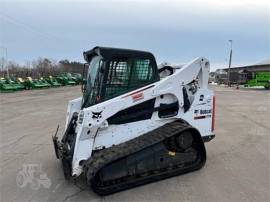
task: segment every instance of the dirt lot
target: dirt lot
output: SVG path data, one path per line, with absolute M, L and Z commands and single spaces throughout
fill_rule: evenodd
M 60 124 L 60 132 L 63 128 L 66 110 L 68 100 L 78 97 L 80 93 L 80 87 L 67 87 L 63 88 L 27 91 L 7 94 L 0 94 L 1 101 L 0 112 L 0 129 L 1 137 L 0 141 L 1 167 L 1 201 L 147 201 L 261 201 L 270 201 L 270 117 L 270 93 L 264 90 L 238 90 L 219 87 L 213 87 L 217 95 L 216 138 L 211 142 L 206 144 L 208 156 L 206 166 L 198 171 L 147 185 L 105 197 L 99 197 L 90 190 L 82 182 L 74 183 L 65 181 L 62 172 L 60 162 L 55 158 L 51 138 L 55 131 L 57 124 Z M 25 180 L 20 179 L 26 173 Z M 35 168 L 34 176 L 30 174 Z

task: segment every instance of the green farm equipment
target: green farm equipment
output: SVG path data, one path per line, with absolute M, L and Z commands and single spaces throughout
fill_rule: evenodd
M 13 86 L 15 85 L 9 83 L 5 78 L 0 78 L 0 91 L 2 92 L 15 91 L 17 90 L 16 86 Z
M 82 75 L 79 73 L 72 73 L 72 75 L 75 79 L 76 84 L 81 84 L 82 82 Z
M 13 78 L 7 77 L 9 78 L 1 78 L 0 81 L 0 90 L 4 92 L 5 91 L 12 91 L 21 90 L 25 89 L 25 87 L 23 83 L 21 83 Z
M 42 79 L 33 79 L 30 77 L 26 77 L 25 84 L 26 88 L 29 89 L 47 88 L 51 86 L 50 85 L 48 82 L 43 82 L 46 80 Z
M 21 77 L 17 77 L 16 82 L 20 84 L 25 88 L 23 89 L 26 89 L 25 82 Z
M 39 79 L 37 80 L 45 86 L 43 87 L 51 87 L 52 86 L 47 80 L 42 77 Z
M 76 85 L 77 84 L 77 80 L 76 77 L 75 77 L 70 73 L 63 73 L 68 79 L 69 81 L 73 81 L 74 83 L 75 84 L 72 83 L 71 85 Z
M 270 85 L 270 72 L 256 72 L 252 79 L 247 81 L 247 83 L 243 86 L 248 87 L 263 86 L 264 88 L 269 89 Z
M 72 77 L 73 76 L 69 75 L 69 73 L 62 73 L 56 77 L 57 81 L 63 85 L 64 86 L 73 85 L 77 84 L 76 83 Z
M 21 83 L 14 78 L 8 78 L 6 79 L 7 83 L 8 83 L 12 85 L 17 89 L 15 90 L 21 90 L 25 89 L 25 87 L 23 83 Z
M 48 76 L 50 77 L 45 80 L 53 87 L 60 87 L 61 85 L 57 80 L 57 79 L 51 76 Z

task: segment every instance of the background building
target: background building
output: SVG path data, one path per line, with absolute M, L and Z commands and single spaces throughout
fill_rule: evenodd
M 230 83 L 235 84 L 243 84 L 247 82 L 247 80 L 254 78 L 254 75 L 258 72 L 270 72 L 270 59 L 268 59 L 261 62 L 251 65 L 234 67 L 230 68 Z M 215 72 L 215 82 L 220 84 L 222 83 L 227 84 L 228 76 L 228 68 L 224 68 L 226 69 L 217 69 Z

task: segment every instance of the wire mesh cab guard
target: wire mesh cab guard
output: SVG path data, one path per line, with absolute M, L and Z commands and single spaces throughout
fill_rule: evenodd
M 97 81 L 93 87 L 94 92 L 90 100 L 94 100 L 91 104 L 95 104 L 112 98 L 147 85 L 155 82 L 160 80 L 159 74 L 154 56 L 149 52 L 133 50 L 125 49 L 110 48 L 100 47 L 96 47 L 91 50 L 84 52 L 84 58 L 89 64 L 95 56 L 100 56 L 102 59 L 102 61 L 98 75 L 96 77 Z

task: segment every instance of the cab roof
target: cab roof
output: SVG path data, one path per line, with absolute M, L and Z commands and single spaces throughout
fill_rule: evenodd
M 85 62 L 90 62 L 93 57 L 96 56 L 100 56 L 104 58 L 105 59 L 110 59 L 120 57 L 141 58 L 147 58 L 155 61 L 155 58 L 153 54 L 149 52 L 137 50 L 127 49 L 118 48 L 106 47 L 101 47 L 97 46 L 92 49 L 84 52 L 83 51 L 84 59 L 87 61 Z

